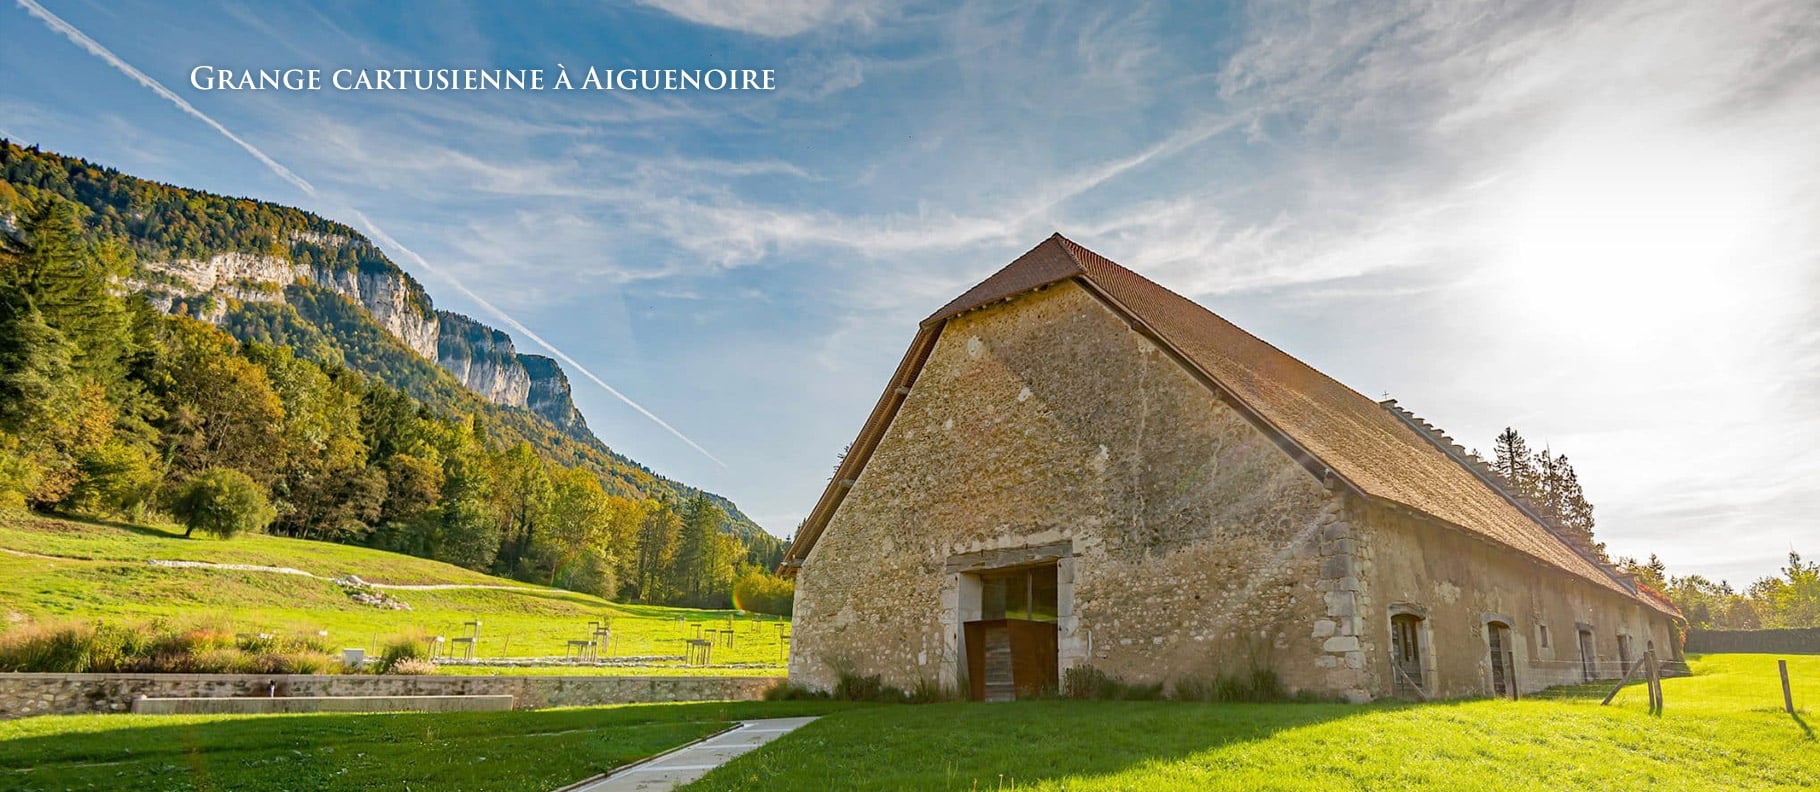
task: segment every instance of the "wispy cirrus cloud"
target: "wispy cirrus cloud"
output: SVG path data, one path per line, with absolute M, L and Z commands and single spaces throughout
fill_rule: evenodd
M 852 25 L 868 29 L 876 23 L 882 4 L 869 0 L 760 0 L 753 2 L 719 2 L 715 0 L 638 0 L 641 4 L 660 9 L 682 19 L 699 24 L 768 37 L 790 37 L 817 28 L 833 25 Z

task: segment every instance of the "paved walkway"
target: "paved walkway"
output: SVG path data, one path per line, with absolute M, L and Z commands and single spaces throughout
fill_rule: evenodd
M 567 792 L 657 792 L 671 790 L 696 780 L 711 770 L 747 752 L 772 741 L 816 719 L 812 717 L 801 717 L 743 721 L 737 728 L 631 766 L 599 779 L 566 788 Z

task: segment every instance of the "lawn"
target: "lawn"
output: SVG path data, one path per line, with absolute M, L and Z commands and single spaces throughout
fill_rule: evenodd
M 179 790 L 441 790 L 545 792 L 727 728 L 740 718 L 820 714 L 842 706 L 825 702 L 647 704 L 643 705 L 503 713 L 320 714 L 269 716 L 54 716 L 0 722 L 0 789 L 28 792 L 39 790 L 132 790 L 136 792 L 175 792 Z
M 1071 789 L 1389 790 L 1820 789 L 1820 748 L 1811 729 L 1813 703 L 1820 700 L 1820 656 L 1791 659 L 1799 718 L 1782 713 L 1773 657 L 1719 654 L 1691 661 L 1697 676 L 1663 681 L 1668 712 L 1650 716 L 1640 687 L 1627 688 L 1609 707 L 1597 705 L 1604 692 L 1577 698 L 1369 705 L 1039 701 L 1008 704 L 850 705 L 827 702 L 690 703 L 502 713 L 246 716 L 54 716 L 0 723 L 0 789 L 181 789 L 449 789 L 542 792 L 717 731 L 734 719 L 826 714 L 825 718 L 710 773 L 691 790 L 898 789 Z
M 590 595 L 510 581 L 434 561 L 353 546 L 261 535 L 225 539 L 184 539 L 173 529 L 52 518 L 0 511 L 0 552 L 0 611 L 0 630 L 15 620 L 201 618 L 229 625 L 235 632 L 328 632 L 331 645 L 375 649 L 391 638 L 406 635 L 466 635 L 463 622 L 482 621 L 480 657 L 563 656 L 569 640 L 587 637 L 589 621 L 609 620 L 615 633 L 614 656 L 682 656 L 685 640 L 703 628 L 736 630 L 733 647 L 716 646 L 713 657 L 715 664 L 780 664 L 779 619 L 742 615 L 735 612 L 618 604 Z M 411 610 L 388 610 L 357 604 L 329 579 L 352 574 L 376 584 L 510 586 L 506 589 L 386 590 Z M 152 559 L 288 567 L 313 573 L 317 578 L 268 572 L 153 566 Z M 671 673 L 669 668 L 640 670 L 600 669 L 600 673 Z M 777 668 L 739 673 L 780 674 Z M 594 673 L 568 667 L 560 673 Z
M 724 766 L 690 788 L 698 790 L 857 789 L 1220 789 L 1225 790 L 1434 789 L 1592 790 L 1613 789 L 1811 790 L 1820 787 L 1820 748 L 1811 729 L 1820 696 L 1820 656 L 1791 660 L 1800 718 L 1783 714 L 1774 657 L 1726 654 L 1693 660 L 1696 677 L 1664 680 L 1665 715 L 1651 716 L 1641 686 L 1628 687 L 1609 707 L 1597 705 L 1603 694 L 1586 699 L 1484 700 L 1415 705 L 1217 705 L 1165 702 L 1025 702 L 998 705 L 950 704 L 862 709 L 822 719 L 775 743 Z

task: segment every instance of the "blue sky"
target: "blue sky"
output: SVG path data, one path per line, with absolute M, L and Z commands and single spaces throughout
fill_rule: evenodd
M 0 12 L 0 134 L 167 182 L 303 206 L 354 224 L 356 210 L 422 258 L 393 257 L 426 284 L 439 306 L 504 325 L 438 272 L 452 276 L 726 462 L 720 466 L 571 370 L 579 406 L 607 443 L 667 474 L 726 493 L 774 533 L 787 533 L 808 510 L 924 315 L 1057 229 L 1203 304 L 1372 397 L 1388 395 L 1481 450 L 1507 424 L 1571 457 L 1598 508 L 1599 534 L 1617 554 L 1659 553 L 1672 569 L 1744 581 L 1775 571 L 1790 549 L 1820 553 L 1820 180 L 1820 11 L 1804 2 L 1142 4 L 890 4 L 865 0 L 663 1 L 559 5 L 471 3 L 196 4 L 39 0 L 45 8 L 314 186 L 306 193 L 211 128 L 10 2 Z M 189 88 L 191 68 L 564 67 L 775 68 L 779 90 L 767 93 L 210 93 Z

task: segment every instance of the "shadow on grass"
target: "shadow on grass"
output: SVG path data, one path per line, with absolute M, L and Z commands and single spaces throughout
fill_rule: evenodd
M 562 786 L 710 734 L 739 719 L 820 714 L 853 706 L 826 702 L 707 702 L 508 712 L 325 714 L 208 717 L 115 715 L 36 718 L 0 725 L 0 788 L 11 789 L 380 789 L 547 790 Z
M 177 527 L 166 528 L 162 527 L 142 525 L 126 522 L 83 515 L 60 513 L 33 513 L 35 516 L 78 524 L 85 524 L 122 530 L 144 536 L 168 539 L 185 539 L 182 529 Z
M 1791 717 L 1803 732 L 1806 738 L 1810 741 L 1817 740 L 1813 730 L 1798 713 L 1789 713 Z

